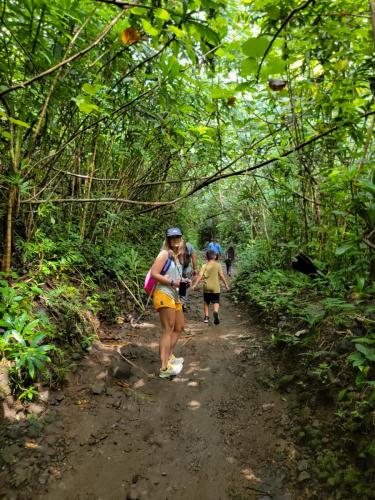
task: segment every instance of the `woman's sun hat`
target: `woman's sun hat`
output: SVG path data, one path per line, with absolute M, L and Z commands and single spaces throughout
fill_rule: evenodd
M 171 227 L 173 228 L 168 228 L 166 232 L 166 236 L 167 238 L 176 237 L 182 237 L 182 231 L 177 227 Z

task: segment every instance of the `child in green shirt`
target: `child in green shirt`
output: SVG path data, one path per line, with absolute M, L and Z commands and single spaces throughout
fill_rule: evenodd
M 220 301 L 220 279 L 223 283 L 228 291 L 229 287 L 222 271 L 221 265 L 217 260 L 217 256 L 215 252 L 210 249 L 206 254 L 208 262 L 202 266 L 200 273 L 195 283 L 192 287 L 193 291 L 203 279 L 204 313 L 204 323 L 209 323 L 209 306 L 212 302 L 214 309 L 214 324 L 217 325 L 220 323 L 219 315 Z

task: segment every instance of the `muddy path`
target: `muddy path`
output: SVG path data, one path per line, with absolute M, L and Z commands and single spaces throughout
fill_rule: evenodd
M 34 477 L 21 482 L 5 498 L 35 498 L 46 500 L 111 499 L 176 500 L 212 500 L 273 499 L 284 500 L 306 498 L 298 481 L 300 458 L 291 437 L 290 407 L 294 403 L 264 383 L 274 373 L 263 344 L 263 334 L 240 308 L 233 306 L 226 294 L 222 294 L 221 322 L 218 326 L 202 323 L 201 292 L 194 292 L 191 298 L 186 330 L 179 343 L 176 355 L 185 357 L 184 370 L 173 380 L 163 380 L 152 375 L 158 372 L 158 344 L 159 326 L 157 313 L 150 312 L 137 329 L 131 329 L 125 324 L 101 332 L 102 341 L 96 343 L 87 357 L 81 361 L 63 392 L 51 396 L 44 409 L 45 424 L 41 435 L 34 438 L 27 436 L 30 456 L 24 463 L 17 461 L 22 470 L 34 470 Z M 131 362 L 132 367 L 118 355 L 118 350 Z M 38 462 L 43 463 L 42 471 L 38 470 Z

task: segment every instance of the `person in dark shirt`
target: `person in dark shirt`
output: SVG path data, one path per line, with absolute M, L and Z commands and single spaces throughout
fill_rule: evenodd
M 234 260 L 235 256 L 235 252 L 233 246 L 229 246 L 226 253 L 225 257 L 226 271 L 228 276 L 230 277 L 232 273 L 232 264 Z
M 184 260 L 182 273 L 182 277 L 187 279 L 192 280 L 198 275 L 198 260 L 197 255 L 195 249 L 192 244 L 188 242 L 183 240 L 184 250 Z M 185 313 L 187 310 L 187 306 L 189 298 L 189 289 L 188 287 L 185 297 L 182 298 L 183 310 Z

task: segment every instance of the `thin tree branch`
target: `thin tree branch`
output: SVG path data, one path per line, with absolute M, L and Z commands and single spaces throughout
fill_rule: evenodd
M 3 20 L 2 23 L 9 32 L 11 36 L 15 40 L 17 44 L 30 62 L 33 67 L 37 72 L 38 70 L 29 52 L 24 48 L 22 44 L 14 34 L 12 30 L 8 27 L 7 23 Z M 1 93 L 0 96 L 2 95 Z
M 114 5 L 120 7 L 120 8 L 124 8 L 131 9 L 129 8 L 136 7 L 143 8 L 151 10 L 155 8 L 156 7 L 153 7 L 136 3 L 132 3 L 126 2 L 119 0 L 96 0 L 97 2 Z
M 375 250 L 375 244 L 374 244 L 371 242 L 366 238 L 362 238 L 362 241 L 370 248 Z
M 44 160 L 54 157 L 59 154 L 73 141 L 75 137 L 92 128 L 98 125 L 99 123 L 104 122 L 113 116 L 120 111 L 137 101 L 145 95 L 149 93 L 157 87 L 157 84 L 155 86 L 132 100 L 126 103 L 119 108 L 112 112 L 109 116 L 103 117 L 95 122 L 87 126 L 82 129 L 77 131 L 61 146 L 58 150 L 51 154 L 46 157 L 43 157 L 30 167 L 29 172 L 30 172 L 38 165 Z M 48 186 L 57 178 L 60 173 L 64 173 L 64 170 L 59 170 L 54 168 L 58 173 L 46 184 L 40 189 L 38 193 L 35 193 L 33 199 L 34 199 L 47 189 Z M 45 174 L 45 179 L 48 175 L 49 171 Z M 52 166 L 49 168 L 53 168 Z
M 105 197 L 100 198 L 63 198 L 35 200 L 36 199 L 31 198 L 27 200 L 21 200 L 20 203 L 23 204 L 30 204 L 37 205 L 49 203 L 53 204 L 76 203 L 85 203 L 108 202 L 114 202 L 123 204 L 134 205 L 161 206 L 165 206 L 174 204 L 177 201 L 173 200 L 164 202 L 156 201 L 147 201 L 131 200 L 123 198 Z
M 64 65 L 68 64 L 82 56 L 88 52 L 100 43 L 100 42 L 107 34 L 125 12 L 125 10 L 123 10 L 109 23 L 101 33 L 95 40 L 94 42 L 81 51 L 62 61 L 53 67 L 39 74 L 28 80 L 15 85 L 1 92 L 0 91 L 0 96 L 2 96 L 21 88 L 25 88 L 29 86 L 36 81 L 41 79 L 44 77 L 53 73 Z
M 145 59 L 141 61 L 122 76 L 116 81 L 112 87 L 112 89 L 119 85 L 124 79 L 128 77 L 133 73 L 139 68 L 143 66 L 146 63 L 157 57 L 159 55 L 175 40 L 175 36 L 172 36 L 164 45 L 160 50 Z
M 320 134 L 314 136 L 308 140 L 285 152 L 280 155 L 264 161 L 256 165 L 241 170 L 228 173 L 221 173 L 220 175 L 212 176 L 199 184 L 187 193 L 173 200 L 163 202 L 157 201 L 149 201 L 132 200 L 121 198 L 86 198 L 76 199 L 72 198 L 58 199 L 52 199 L 36 200 L 32 198 L 28 200 L 19 201 L 23 204 L 27 203 L 31 204 L 56 203 L 82 203 L 105 202 L 113 202 L 134 205 L 145 205 L 152 208 L 149 208 L 137 213 L 137 215 L 150 211 L 160 207 L 176 204 L 178 202 L 191 196 L 205 187 L 220 180 L 234 176 L 243 175 L 279 160 L 313 143 L 337 130 L 342 127 L 349 124 L 349 122 L 345 122 L 331 128 Z M 248 153 L 243 153 L 231 162 L 225 168 L 227 169 L 246 155 Z M 375 114 L 375 111 L 371 111 L 362 115 L 362 118 Z
M 241 159 L 247 156 L 248 156 L 249 152 L 251 151 L 258 145 L 266 139 L 272 136 L 284 128 L 284 126 L 281 127 L 261 138 L 254 143 L 248 148 L 240 155 L 223 167 L 209 177 L 205 178 L 204 181 L 205 182 L 209 181 L 207 185 L 211 183 L 210 181 L 215 179 L 220 174 L 226 170 L 230 168 Z
M 281 158 L 286 157 L 293 153 L 302 149 L 308 145 L 315 142 L 320 139 L 328 135 L 342 127 L 350 124 L 351 122 L 346 121 L 331 128 L 320 134 L 314 136 L 308 140 L 287 151 L 276 157 L 264 161 L 259 164 L 237 171 L 216 176 L 212 176 L 212 181 L 214 182 L 221 179 L 226 178 L 237 175 L 241 175 L 250 171 L 252 171 L 274 162 Z M 201 189 L 207 185 L 211 184 L 211 180 L 209 179 L 203 182 L 194 189 L 195 192 Z M 242 154 L 227 165 L 223 170 L 228 168 L 245 156 L 247 153 Z M 375 114 L 375 111 L 370 111 L 364 114 L 363 114 L 361 118 L 366 118 L 371 115 Z M 192 191 L 189 195 L 194 193 Z
M 298 192 L 293 190 L 286 185 L 270 177 L 254 174 L 253 173 L 253 177 L 254 177 L 266 180 L 275 184 L 281 188 L 285 189 L 288 192 L 294 196 L 298 197 L 307 201 L 311 203 L 315 203 L 320 206 L 325 207 L 327 207 L 327 205 L 322 203 L 314 202 L 314 200 L 312 200 L 306 197 Z
M 3 24 L 5 15 L 6 7 L 6 0 L 3 0 L 3 9 L 2 11 L 0 23 Z
M 314 136 L 303 143 L 277 156 L 262 162 L 256 165 L 241 170 L 228 173 L 220 173 L 220 175 L 216 175 L 216 174 L 199 184 L 187 193 L 180 197 L 172 201 L 176 203 L 191 196 L 205 187 L 220 180 L 234 176 L 246 174 L 251 171 L 255 170 L 279 160 L 313 143 L 339 129 L 352 123 L 348 121 L 346 121 L 331 128 L 320 134 Z M 232 161 L 220 171 L 222 172 L 233 165 L 249 153 L 248 151 L 240 155 Z M 139 215 L 156 209 L 159 207 L 151 207 L 136 213 L 135 215 Z M 367 117 L 375 114 L 375 111 L 370 111 L 364 114 L 359 118 L 367 118 Z
M 102 122 L 105 122 L 125 108 L 132 105 L 132 104 L 151 92 L 156 89 L 158 85 L 154 86 L 121 106 L 112 112 L 110 115 L 103 117 L 81 129 L 77 130 L 59 149 L 51 154 L 44 157 L 40 159 L 30 167 L 30 171 L 44 161 L 52 158 L 59 154 L 79 135 L 96 126 Z
M 197 181 L 201 181 L 210 178 L 208 177 L 189 177 L 191 178 L 175 179 L 170 180 L 154 181 L 137 184 L 136 183 L 133 187 L 135 188 L 151 186 L 169 184 L 177 184 L 181 183 Z
M 36 33 L 34 39 L 32 47 L 31 53 L 34 53 L 36 48 L 38 39 L 43 21 L 44 16 L 46 7 L 45 5 L 42 5 L 41 12 L 38 24 Z
M 118 51 L 106 62 L 96 71 L 96 74 L 99 74 L 105 66 L 107 66 L 110 64 L 118 57 L 123 53 L 129 49 L 128 45 L 127 47 L 126 45 L 125 47 L 123 47 Z M 91 63 L 89 67 L 91 67 L 95 66 L 96 63 L 100 61 L 100 59 L 104 57 L 104 55 L 106 55 L 108 51 L 107 51 L 103 54 L 99 55 L 99 57 L 92 63 Z
M 63 73 L 62 66 L 57 72 L 53 80 L 48 94 L 45 99 L 44 103 L 40 111 L 38 116 L 38 120 L 36 125 L 34 134 L 28 149 L 29 149 L 29 153 L 27 154 L 27 158 L 29 158 L 34 145 L 39 135 L 44 119 L 46 115 L 49 103 L 61 74 Z M 67 56 L 73 47 L 77 39 L 85 27 L 91 20 L 93 16 L 95 11 L 93 11 L 91 15 L 85 19 L 85 20 L 82 24 L 77 30 L 69 44 L 65 53 L 64 56 Z
M 290 20 L 297 12 L 306 8 L 310 3 L 314 2 L 314 0 L 308 0 L 302 5 L 292 10 L 290 14 L 285 19 L 282 24 L 273 37 L 265 52 L 264 53 L 258 68 L 256 79 L 257 84 L 258 83 L 260 71 L 261 71 L 262 65 L 264 61 L 274 42 L 280 33 Z
M 52 169 L 60 173 L 70 176 L 85 179 L 89 179 L 94 181 L 111 182 L 117 182 L 121 179 L 113 178 L 99 178 L 93 177 L 89 175 L 78 174 L 67 171 L 62 170 L 55 167 L 52 167 Z

